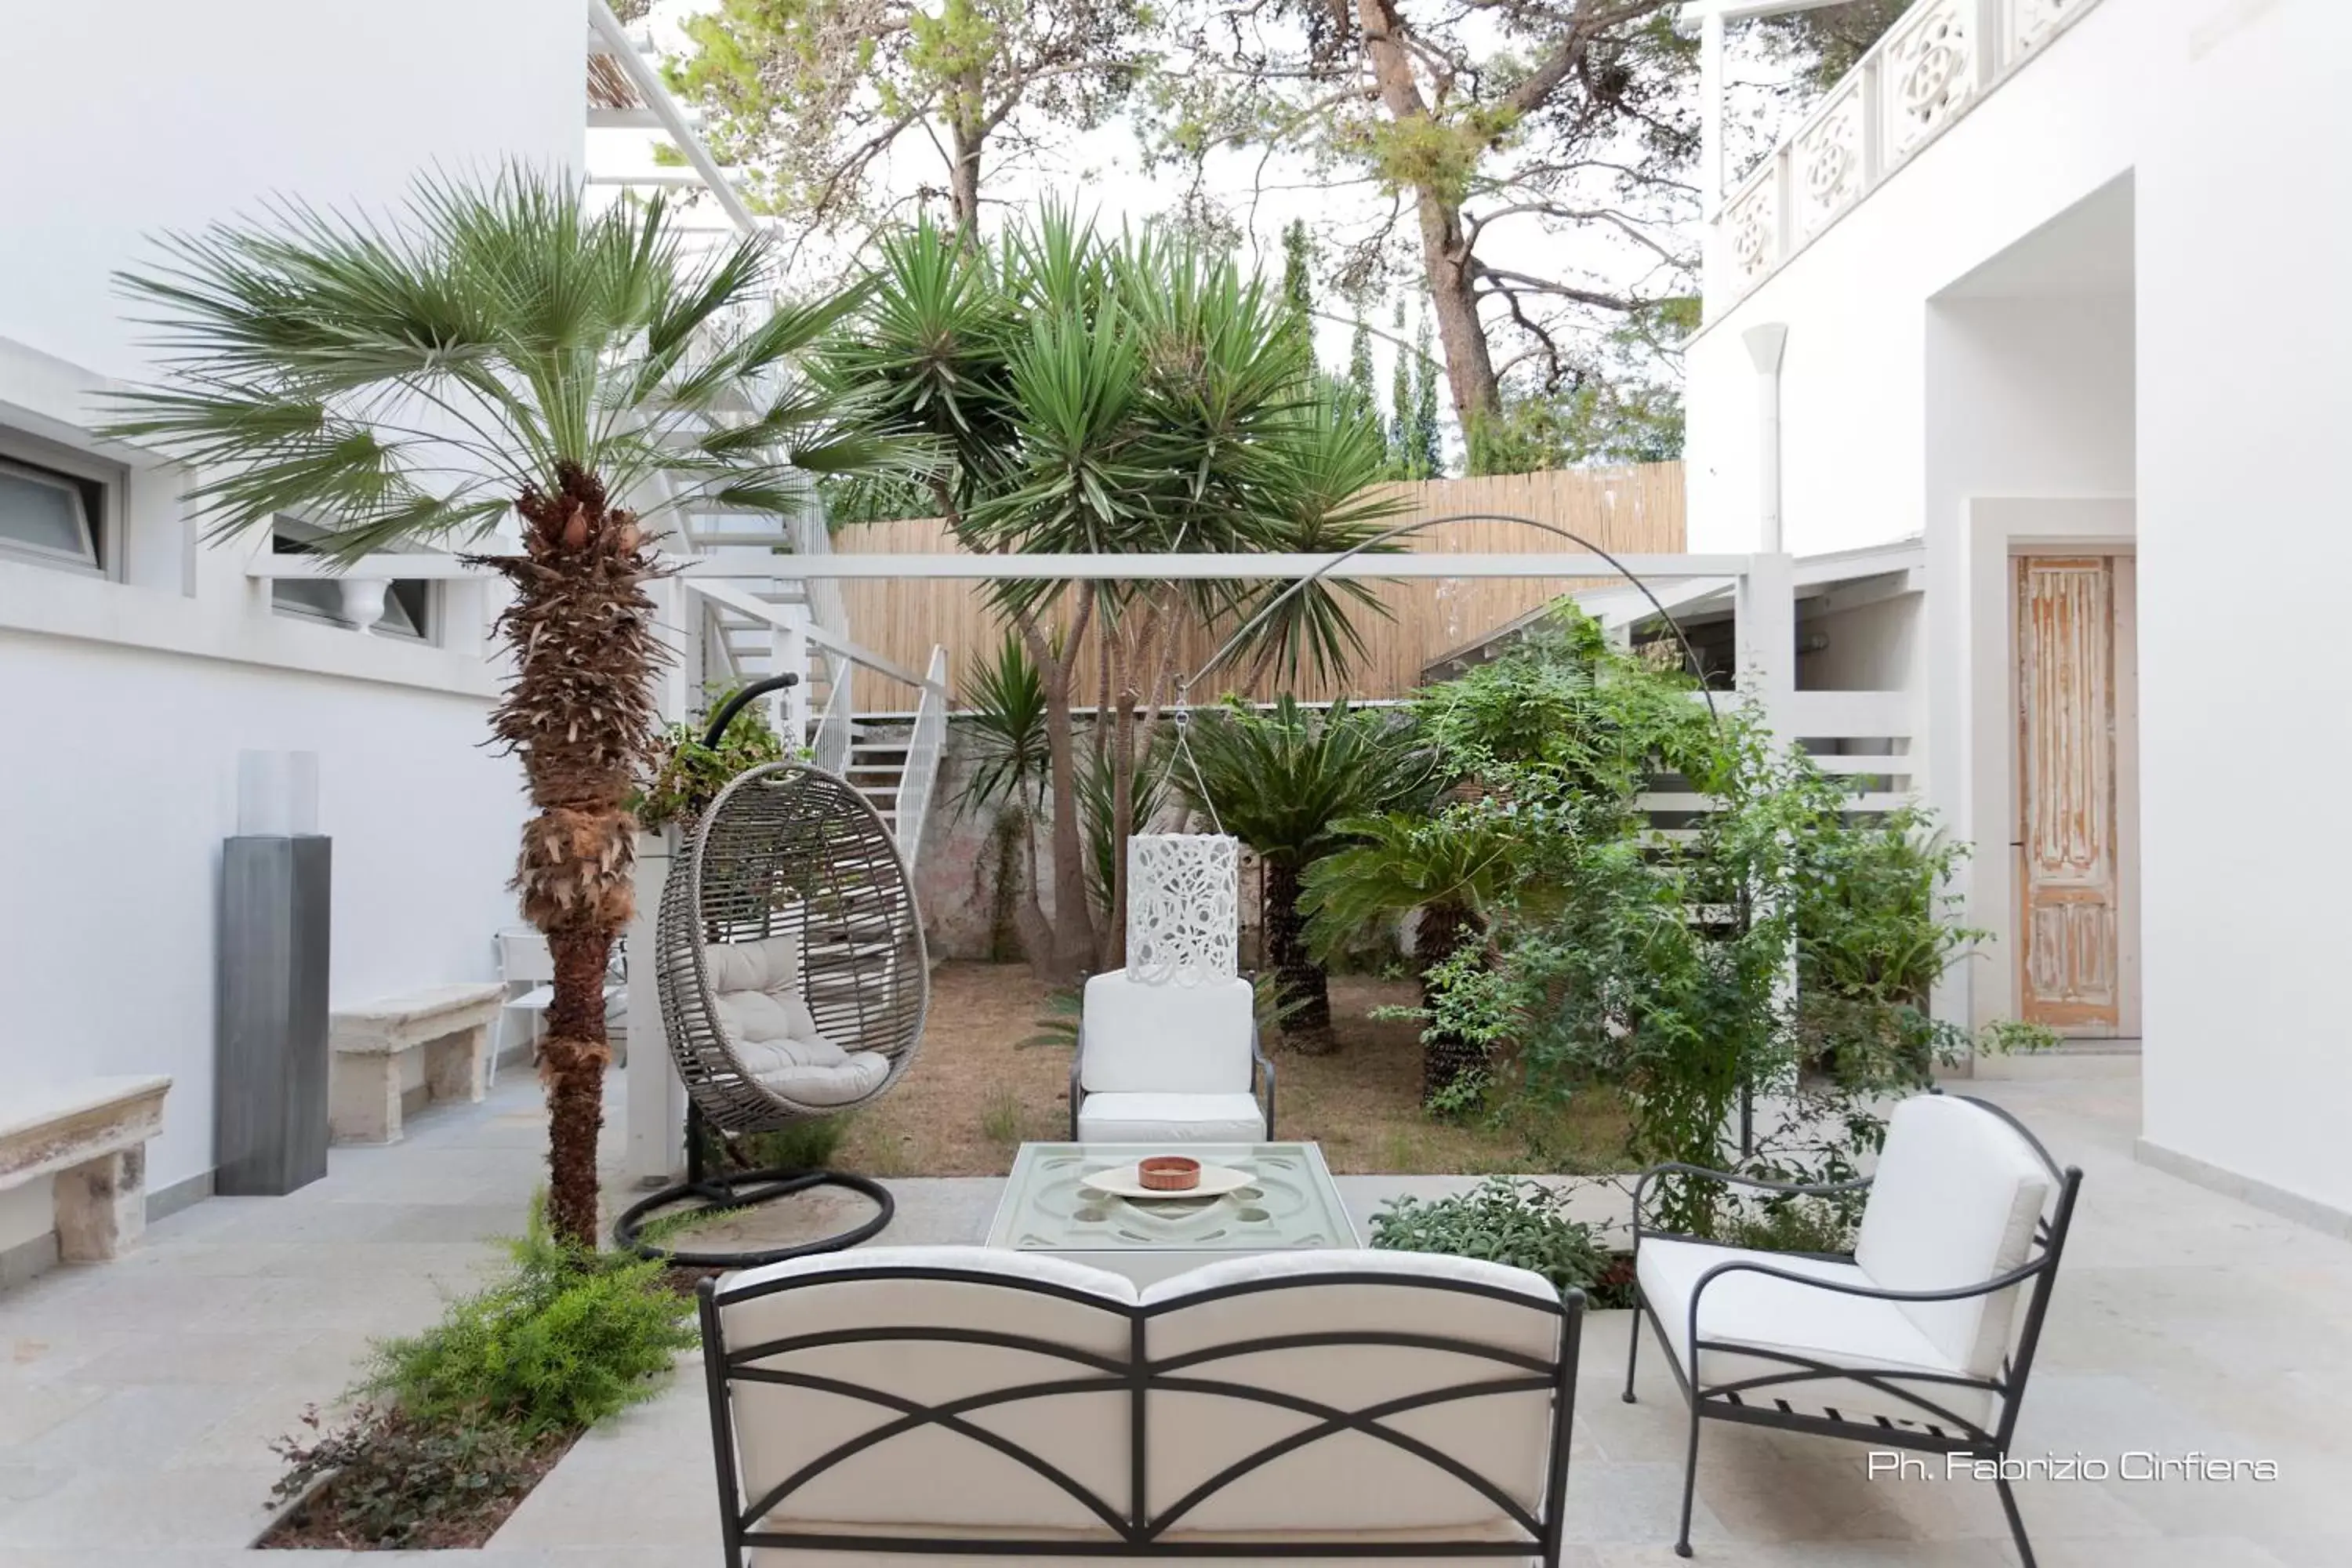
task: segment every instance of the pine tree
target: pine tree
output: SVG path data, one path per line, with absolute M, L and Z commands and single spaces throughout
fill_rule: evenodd
M 1414 478 L 1427 479 L 1442 477 L 1444 462 L 1440 426 L 1438 379 L 1441 368 L 1433 354 L 1433 333 L 1430 314 L 1425 307 L 1422 312 L 1415 342 L 1416 375 L 1409 436 L 1407 458 Z
M 1401 477 L 1414 478 L 1412 467 L 1411 421 L 1413 404 L 1413 369 L 1412 360 L 1402 344 L 1407 308 L 1402 299 L 1395 304 L 1392 321 L 1398 344 L 1391 376 L 1391 419 L 1389 426 L 1391 466 Z
M 1313 244 L 1304 219 L 1295 219 L 1283 230 L 1284 262 L 1283 296 L 1289 313 L 1289 329 L 1305 342 L 1310 359 L 1312 355 L 1313 329 L 1312 324 L 1313 300 L 1311 276 Z
M 1377 417 L 1379 408 L 1370 330 L 1360 310 L 1356 317 L 1351 342 L 1347 382 L 1350 406 L 1360 415 Z

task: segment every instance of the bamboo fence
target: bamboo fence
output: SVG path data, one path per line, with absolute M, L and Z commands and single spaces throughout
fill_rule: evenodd
M 1286 688 L 1304 700 L 1398 698 L 1415 690 L 1430 667 L 1594 578 L 1468 578 L 1366 583 L 1388 616 L 1360 606 L 1352 616 L 1368 649 L 1342 682 L 1328 682 L 1303 669 L 1295 683 L 1271 670 L 1244 695 L 1266 700 Z M 1682 464 L 1663 463 L 1394 484 L 1405 505 L 1391 523 L 1480 512 L 1522 515 L 1574 531 L 1613 552 L 1674 553 L 1685 548 L 1685 499 Z M 934 644 L 949 649 L 959 689 L 971 665 L 998 647 L 1006 624 L 988 598 L 987 585 L 963 579 L 846 580 L 843 584 L 850 624 L 858 641 L 909 668 L 922 668 Z M 1577 553 L 1580 546 L 1539 531 L 1496 520 L 1449 523 L 1399 542 L 1415 553 Z M 934 520 L 908 520 L 844 528 L 833 542 L 843 553 L 933 553 L 957 551 L 944 525 Z M 908 695 L 898 683 L 861 668 L 855 696 L 862 712 L 904 707 Z M 1187 627 L 1175 665 L 1186 672 L 1197 668 L 1234 628 Z M 1097 682 L 1090 650 L 1081 659 L 1072 694 L 1081 706 L 1092 701 Z M 1229 670 L 1202 699 L 1234 689 L 1246 670 Z

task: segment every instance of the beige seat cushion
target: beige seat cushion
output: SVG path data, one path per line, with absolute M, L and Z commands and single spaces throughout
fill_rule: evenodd
M 1266 1138 L 1264 1112 L 1257 1100 L 1246 1092 L 1191 1094 L 1124 1092 L 1084 1094 L 1077 1123 L 1080 1142 L 1257 1142 Z
M 1563 1352 L 1558 1297 L 1541 1278 L 1491 1263 L 1415 1254 L 1329 1250 L 1273 1254 L 1208 1266 L 1139 1291 L 1125 1279 L 1074 1263 L 1007 1249 L 897 1247 L 788 1261 L 730 1278 L 718 1289 L 719 1315 L 730 1358 L 882 1392 L 927 1406 L 1011 1388 L 1024 1397 L 972 1409 L 972 1425 L 1022 1446 L 1122 1514 L 1131 1502 L 1134 1406 L 1117 1373 L 1138 1347 L 1129 1307 L 1146 1301 L 1145 1352 L 1155 1359 L 1181 1358 L 1192 1387 L 1155 1389 L 1147 1399 L 1150 1507 L 1159 1512 L 1234 1463 L 1317 1424 L 1309 1414 L 1246 1396 L 1258 1390 L 1349 1412 L 1415 1394 L 1503 1381 L 1507 1388 L 1386 1415 L 1384 1424 L 1452 1456 L 1528 1509 L 1543 1503 L 1553 1414 L 1549 1385 L 1508 1387 Z M 1528 1539 L 1490 1499 L 1392 1446 L 1344 1428 L 1283 1452 L 1171 1524 L 1171 1542 L 1267 1543 L 1270 1554 L 1218 1557 L 1220 1563 L 1276 1563 L 1282 1544 L 1318 1542 L 1375 1544 Z M 769 1528 L 819 1533 L 835 1520 L 845 1534 L 1110 1542 L 1112 1529 L 1068 1493 L 991 1445 L 928 1425 L 899 1430 L 816 1476 L 769 1514 Z M 739 1378 L 729 1392 L 742 1495 L 754 1499 L 839 1443 L 893 1423 L 897 1410 L 827 1390 Z M 778 1568 L 812 1562 L 937 1563 L 965 1559 L 863 1552 L 772 1555 Z M 1507 1360 L 1393 1342 L 1396 1335 L 1443 1335 L 1505 1352 Z M 1269 1339 L 1339 1331 L 1362 1334 L 1367 1343 L 1268 1346 Z M 932 1336 L 937 1329 L 1047 1341 L 1038 1348 Z M 910 1336 L 813 1345 L 805 1339 L 842 1330 Z M 955 1271 L 949 1278 L 855 1278 L 909 1267 Z M 991 1561 L 1108 1562 L 1109 1554 L 1026 1559 L 994 1553 Z M 794 1288 L 745 1300 L 747 1291 L 785 1279 Z M 1219 1293 L 1244 1284 L 1269 1287 L 1243 1297 Z M 1406 1555 L 1378 1562 L 1436 1563 L 1438 1558 Z
M 958 1564 L 998 1568 L 1023 1560 L 1005 1554 L 935 1555 L 885 1552 L 823 1552 L 754 1549 L 746 1552 L 752 1568 L 937 1568 Z M 1430 1557 L 1381 1555 L 1354 1560 L 1341 1554 L 1327 1557 L 1213 1557 L 1219 1568 L 1341 1568 L 1357 1562 L 1386 1568 L 1465 1568 L 1465 1563 L 1493 1564 L 1495 1568 L 1536 1568 L 1541 1560 L 1535 1556 Z M 1505 1521 L 1471 1528 L 1362 1530 L 1333 1534 L 1281 1532 L 1270 1538 L 1286 1542 L 1331 1542 L 1384 1547 L 1423 1542 L 1511 1541 L 1520 1534 Z M 1064 1542 L 1108 1539 L 1108 1531 L 1060 1531 L 959 1525 L 954 1535 L 977 1542 L 1021 1537 Z M 861 1536 L 922 1534 L 917 1527 L 796 1521 L 778 1528 L 814 1532 L 833 1530 Z M 1246 1541 L 1265 1543 L 1268 1533 L 1174 1530 L 1166 1533 L 1168 1542 L 1191 1545 Z M 1063 1555 L 1058 1553 L 1028 1561 L 1084 1568 L 1131 1568 L 1139 1560 L 1131 1556 Z
M 2028 1259 L 2037 1222 L 2053 1190 L 2048 1169 L 2013 1126 L 1983 1107 L 1960 1098 L 1920 1094 L 1895 1107 L 1871 1187 L 1855 1249 L 1854 1261 L 1879 1287 L 1907 1291 L 1932 1291 L 1978 1284 L 2014 1270 Z M 1900 1306 L 1941 1355 L 1981 1377 L 1998 1373 L 2011 1342 L 2019 1292 L 2014 1287 L 1988 1295 Z
M 877 1052 L 849 1052 L 822 1035 L 800 991 L 801 967 L 798 939 L 787 933 L 746 942 L 708 944 L 704 952 L 717 1019 L 743 1069 L 766 1088 L 805 1106 L 845 1106 L 871 1095 L 889 1075 L 889 1060 Z
M 1081 1018 L 1082 1086 L 1087 1092 L 1213 1094 L 1247 1092 L 1252 1082 L 1255 994 L 1250 982 L 1237 978 L 1191 984 L 1138 983 L 1122 969 L 1091 977 L 1084 989 Z
M 1753 1349 L 1756 1355 L 1713 1348 L 1699 1354 L 1696 1382 L 1706 1387 L 1801 1370 L 1769 1353 L 1776 1352 L 1885 1376 L 1896 1394 L 1846 1378 L 1817 1376 L 1739 1394 L 1741 1402 L 1768 1408 L 1780 1402 L 1802 1414 L 1833 1413 L 1844 1420 L 1881 1417 L 1915 1426 L 1937 1421 L 1929 1412 L 1901 1395 L 1911 1393 L 1973 1423 L 1985 1423 L 1991 1405 L 1987 1393 L 1918 1380 L 1963 1372 L 1958 1361 L 1944 1355 L 1898 1304 L 1804 1285 L 1744 1270 L 1719 1277 L 1708 1284 L 1699 1300 L 1698 1338 Z M 1743 1258 L 1810 1278 L 1870 1285 L 1874 1282 L 1855 1265 L 1647 1237 L 1640 1242 L 1636 1263 L 1638 1281 L 1687 1378 L 1692 1376 L 1688 1326 L 1691 1298 L 1703 1276 L 1718 1265 Z

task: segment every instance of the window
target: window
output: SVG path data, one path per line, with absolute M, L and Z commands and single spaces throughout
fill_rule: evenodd
M 387 584 L 383 614 L 371 629 L 374 633 L 422 642 L 433 641 L 434 584 L 428 580 L 396 580 Z M 274 579 L 271 585 L 273 606 L 278 613 L 341 626 L 352 625 L 344 611 L 343 580 L 337 578 Z M 273 526 L 272 549 L 278 554 L 312 554 L 321 530 L 294 520 L 279 518 Z
M 0 556 L 98 574 L 104 574 L 109 489 L 105 482 L 0 453 Z

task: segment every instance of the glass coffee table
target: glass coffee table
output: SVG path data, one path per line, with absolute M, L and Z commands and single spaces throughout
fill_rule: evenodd
M 986 1245 L 1063 1258 L 1114 1271 L 1143 1286 L 1216 1259 L 1299 1248 L 1355 1248 L 1360 1245 L 1317 1143 L 1273 1142 L 1248 1144 L 1029 1142 L 1018 1152 Z M 1128 1198 L 1103 1194 L 1082 1184 L 1083 1176 L 1170 1152 L 1247 1173 L 1254 1180 L 1236 1191 L 1213 1197 Z

